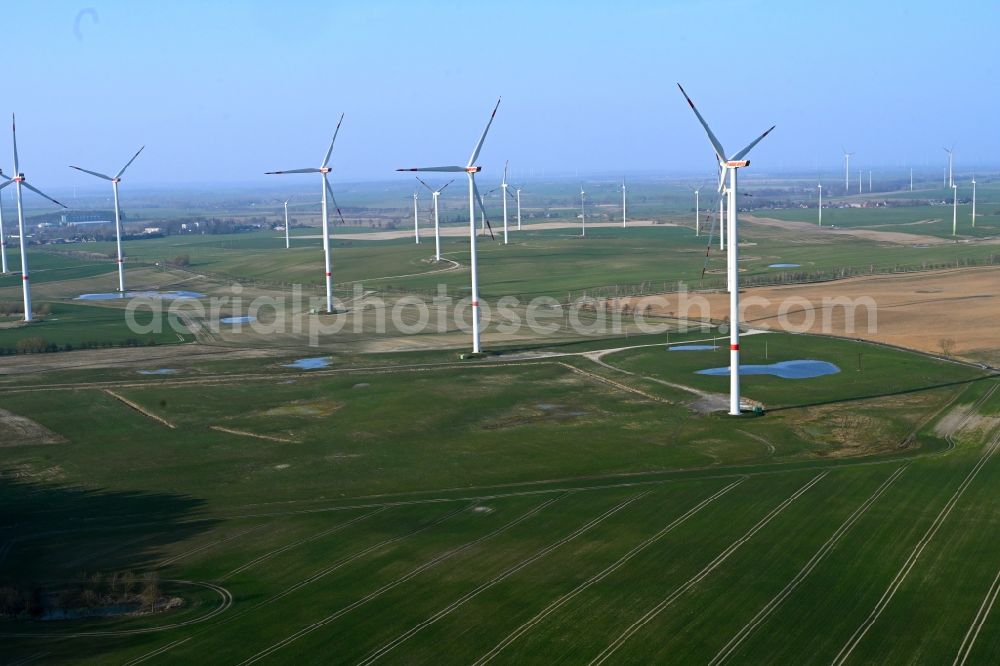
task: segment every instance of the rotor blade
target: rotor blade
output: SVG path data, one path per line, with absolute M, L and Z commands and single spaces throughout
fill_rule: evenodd
M 13 179 L 9 179 L 4 182 L 0 183 L 0 190 L 4 189 L 6 187 L 11 184 L 15 182 Z
M 144 149 L 143 145 L 135 154 L 126 164 L 123 168 L 119 170 L 115 177 L 119 178 L 123 175 L 125 171 L 139 155 Z
M 772 126 L 742 150 L 732 157 L 733 160 L 740 160 L 748 154 L 752 149 L 755 146 L 773 130 L 776 126 Z
M 720 170 L 719 181 L 717 191 L 721 194 L 725 188 L 726 170 L 720 162 Z
M 454 182 L 454 179 L 452 179 L 438 190 L 438 194 L 439 193 L 442 191 L 452 183 Z
M 501 100 L 499 97 L 488 122 L 472 154 L 471 155 L 467 165 L 469 167 L 473 166 L 479 155 L 484 142 Z
M 15 171 L 14 176 L 16 177 L 20 174 L 18 154 L 16 140 L 16 121 L 15 116 L 12 112 L 12 136 L 13 148 L 14 170 Z
M 324 177 L 324 181 L 327 191 L 328 195 L 335 209 L 343 224 L 346 225 L 346 221 L 343 216 L 338 204 L 337 203 L 333 193 L 332 188 L 328 180 Z
M 322 167 L 327 167 L 330 159 L 335 141 L 339 132 L 340 127 L 344 117 L 343 112 L 338 122 L 329 148 L 322 163 Z
M 505 161 L 505 163 L 503 175 L 503 183 L 506 184 L 507 182 L 508 173 L 509 161 Z
M 265 172 L 265 175 L 277 175 L 299 173 L 316 173 L 320 172 L 320 168 L 306 168 L 302 169 L 285 170 L 272 172 Z
M 54 203 L 63 208 L 69 208 L 57 200 L 50 197 L 31 185 L 24 181 L 21 181 L 22 186 L 32 191 L 46 199 Z
M 92 175 L 109 181 L 113 181 L 113 178 L 104 174 L 97 172 L 88 170 L 74 165 L 70 165 L 70 168 L 72 168 L 82 172 L 87 173 Z
M 435 191 L 427 183 L 417 176 L 416 179 L 427 189 L 433 193 Z
M 472 183 L 475 196 L 488 229 L 492 240 L 496 240 L 487 214 L 485 208 L 482 197 L 475 183 L 474 176 L 472 179 Z
M 508 196 L 509 196 L 514 200 L 518 199 L 517 198 L 515 193 L 510 190 L 512 189 L 508 187 L 506 191 L 507 191 Z
M 721 144 L 715 136 L 702 116 L 695 106 L 693 102 L 684 90 L 682 86 L 678 83 L 678 87 L 687 101 L 701 124 L 705 130 L 719 160 L 724 162 L 726 159 L 724 150 Z
M 467 168 L 459 166 L 436 166 L 434 167 L 402 168 L 395 169 L 396 171 L 405 172 L 417 172 L 421 171 L 436 172 L 465 172 Z

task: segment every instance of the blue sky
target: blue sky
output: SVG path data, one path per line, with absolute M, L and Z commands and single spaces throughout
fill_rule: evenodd
M 841 167 L 840 145 L 856 152 L 857 166 L 941 168 L 944 145 L 956 144 L 956 170 L 994 162 L 998 149 L 995 27 L 1000 24 L 1000 2 L 821 2 L 731 1 L 701 2 L 420 2 L 137 2 L 52 0 L 9 4 L 3 9 L 4 91 L 0 113 L 17 112 L 23 169 L 37 186 L 96 185 L 66 164 L 114 172 L 141 143 L 148 147 L 130 174 L 135 183 L 260 182 L 264 170 L 318 165 L 340 112 L 347 113 L 333 160 L 339 181 L 391 179 L 393 167 L 417 164 L 464 163 L 498 95 L 504 98 L 480 162 L 494 173 L 509 158 L 515 175 L 713 172 L 709 145 L 674 84 L 681 80 L 728 149 L 735 151 L 773 123 L 779 127 L 750 156 L 761 172 L 794 169 L 835 171 Z M 10 133 L 0 132 L 0 165 L 10 166 Z

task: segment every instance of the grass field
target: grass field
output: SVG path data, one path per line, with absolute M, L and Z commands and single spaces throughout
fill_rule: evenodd
M 0 620 L 0 663 L 376 663 L 942 663 L 991 664 L 1000 652 L 999 582 L 1000 387 L 995 371 L 886 346 L 811 335 L 756 333 L 741 340 L 744 364 L 811 358 L 835 363 L 840 373 L 800 381 L 745 375 L 742 393 L 767 411 L 737 420 L 711 409 L 727 399 L 728 379 L 695 372 L 728 364 L 727 350 L 667 352 L 666 343 L 713 340 L 719 324 L 682 333 L 668 313 L 669 333 L 608 332 L 502 336 L 488 328 L 485 356 L 459 361 L 468 334 L 409 335 L 345 329 L 309 346 L 301 334 L 155 333 L 158 348 L 104 349 L 0 358 L 0 605 L 19 594 L 49 604 L 82 589 L 112 589 L 123 572 L 158 577 L 161 599 L 181 602 L 167 611 L 42 620 L 27 613 Z M 623 229 L 526 229 L 508 246 L 481 242 L 483 298 L 629 294 L 673 289 L 678 281 L 718 288 L 717 272 L 700 282 L 706 241 L 686 226 L 660 225 Z M 298 229 L 290 251 L 275 232 L 129 241 L 129 287 L 197 290 L 214 297 L 229 295 L 237 279 L 244 297 L 279 294 L 298 281 L 314 296 L 323 257 L 313 229 Z M 746 225 L 743 279 L 808 281 L 855 269 L 862 273 L 991 260 L 995 247 L 983 242 L 906 245 L 855 237 L 806 235 L 763 224 Z M 31 334 L 59 346 L 118 345 L 130 339 L 121 302 L 72 303 L 76 294 L 114 289 L 113 263 L 86 259 L 77 245 L 32 249 L 37 301 L 52 313 L 28 327 L 0 321 L 0 348 Z M 358 281 L 377 296 L 429 295 L 443 284 L 454 297 L 468 288 L 468 242 L 445 239 L 446 265 L 429 262 L 432 242 L 336 240 L 333 271 L 342 296 Z M 941 236 L 940 224 L 910 225 L 913 209 L 836 209 L 841 226 Z M 660 200 L 636 187 L 637 209 L 688 224 L 683 188 Z M 555 191 L 537 191 L 535 212 L 572 218 Z M 326 369 L 297 370 L 286 364 L 308 355 L 329 357 Z M 385 191 L 358 188 L 363 205 L 387 205 Z M 18 280 L 0 282 L 0 300 L 19 300 Z M 788 210 L 768 217 L 808 221 L 814 210 Z M 784 278 L 769 263 L 801 263 Z M 93 242 L 85 251 L 105 255 L 112 245 Z M 717 271 L 725 261 L 713 248 L 708 268 Z M 588 190 L 613 198 L 614 182 Z M 165 265 L 181 254 L 191 259 L 185 268 Z

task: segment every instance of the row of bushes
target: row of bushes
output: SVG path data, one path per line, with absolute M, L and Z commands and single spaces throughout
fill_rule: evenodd
M 7 316 L 22 315 L 24 311 L 23 302 L 0 302 L 0 316 Z M 47 302 L 39 305 L 32 305 L 32 311 L 34 315 L 47 315 L 51 313 L 51 306 Z
M 0 587 L 0 617 L 39 617 L 51 612 L 84 610 L 126 603 L 138 603 L 150 609 L 160 598 L 161 592 L 157 574 L 137 575 L 130 571 L 106 575 L 96 574 L 84 576 L 57 589 L 46 589 L 35 583 L 19 586 L 9 585 Z
M 7 355 L 45 353 L 90 349 L 133 347 L 154 346 L 158 343 L 152 336 L 143 341 L 133 336 L 120 341 L 86 341 L 75 345 L 71 343 L 58 344 L 46 341 L 42 336 L 31 336 L 17 341 L 15 347 L 0 347 L 0 356 Z

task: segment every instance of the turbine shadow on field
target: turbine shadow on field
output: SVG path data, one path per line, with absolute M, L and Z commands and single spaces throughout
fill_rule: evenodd
M 75 588 L 98 573 L 103 580 L 128 572 L 137 578 L 158 572 L 159 564 L 174 545 L 210 530 L 219 521 L 203 516 L 204 501 L 194 497 L 165 493 L 95 489 L 49 482 L 46 478 L 60 474 L 59 468 L 40 470 L 23 465 L 6 465 L 0 468 L 0 543 L 0 590 L 6 590 L 5 600 L 16 590 L 36 605 L 20 612 L 17 619 L 0 618 L 0 632 L 25 631 L 46 635 L 50 630 L 54 636 L 18 639 L 11 647 L 17 654 L 38 652 L 56 635 L 65 633 L 85 623 L 88 630 L 100 629 L 100 623 L 117 621 L 112 618 L 37 622 L 40 600 L 46 599 L 45 608 L 65 590 Z M 105 642 L 87 640 L 86 651 L 90 657 Z M 70 641 L 60 641 L 71 654 L 75 648 Z M 118 647 L 113 640 L 106 640 L 108 648 Z

